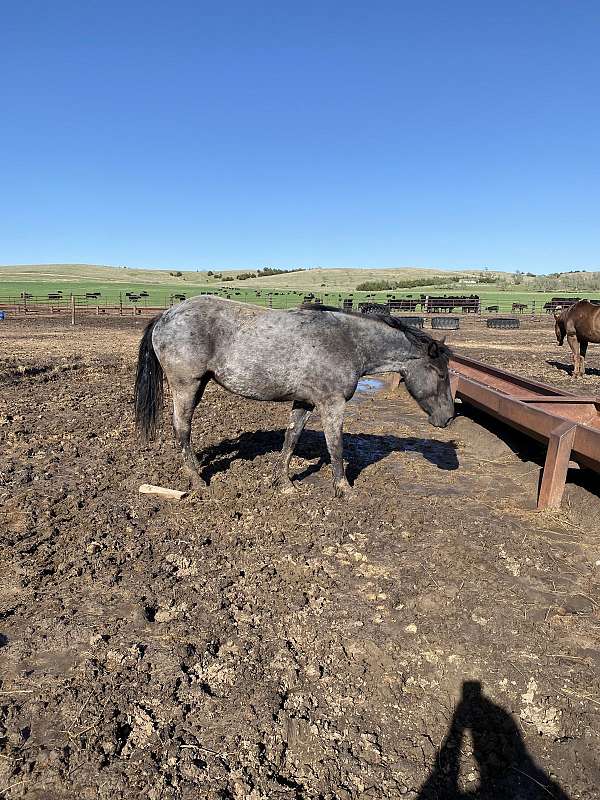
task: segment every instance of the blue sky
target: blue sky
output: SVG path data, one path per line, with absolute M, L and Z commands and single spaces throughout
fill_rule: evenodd
M 4 0 L 0 30 L 0 182 L 0 263 L 82 262 L 182 268 L 292 266 L 483 266 L 539 272 L 573 268 L 600 269 L 600 2 L 352 2 L 111 2 L 37 2 Z

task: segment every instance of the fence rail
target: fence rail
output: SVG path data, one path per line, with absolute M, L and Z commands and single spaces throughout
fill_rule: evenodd
M 277 309 L 287 309 L 296 307 L 304 302 L 321 303 L 350 310 L 377 311 L 388 311 L 393 314 L 416 315 L 425 317 L 450 315 L 470 317 L 511 315 L 520 318 L 549 316 L 555 310 L 566 306 L 580 298 L 554 298 L 545 302 L 539 299 L 533 299 L 528 302 L 500 301 L 493 302 L 477 296 L 443 296 L 423 295 L 419 297 L 402 297 L 392 294 L 354 294 L 327 292 L 222 290 L 202 291 L 196 294 L 208 294 Z M 92 292 L 81 294 L 50 293 L 45 295 L 34 295 L 23 292 L 19 295 L 0 295 L 0 310 L 14 314 L 66 315 L 74 313 L 78 315 L 85 314 L 130 316 L 155 314 L 187 298 L 185 294 L 133 293 L 97 294 Z
M 92 293 L 55 296 L 26 294 L 17 295 L 0 295 L 0 310 L 10 311 L 21 314 L 33 313 L 52 314 L 70 313 L 73 305 L 78 313 L 134 315 L 139 314 L 158 313 L 186 299 L 184 295 L 155 294 L 146 297 L 136 296 L 131 297 L 123 293 L 92 296 Z M 304 301 L 304 293 L 265 293 L 255 294 L 236 292 L 219 292 L 204 291 L 188 296 L 205 295 L 213 295 L 274 308 L 293 308 Z

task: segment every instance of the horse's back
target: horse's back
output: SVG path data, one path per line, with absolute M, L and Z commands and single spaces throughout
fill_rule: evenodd
M 562 316 L 567 334 L 576 334 L 578 338 L 587 340 L 591 342 L 600 343 L 600 306 L 585 299 L 579 301 L 568 308 Z
M 199 295 L 174 306 L 162 314 L 155 326 L 153 334 L 153 345 L 165 372 L 176 372 L 180 367 L 194 370 L 204 368 L 222 341 L 231 340 L 243 322 L 254 319 L 262 310 L 253 308 L 244 304 L 225 300 L 208 295 Z
M 316 391 L 323 390 L 332 383 L 338 385 L 343 393 L 352 395 L 357 378 L 356 343 L 335 314 L 298 311 L 273 310 L 208 296 L 200 296 L 184 302 L 166 312 L 158 321 L 153 336 L 155 350 L 169 380 L 185 380 L 187 376 L 200 377 L 208 372 L 228 390 L 247 397 L 274 399 L 293 397 L 306 398 L 310 386 Z
M 171 308 L 160 317 L 156 330 L 158 339 L 176 331 L 179 336 L 187 336 L 191 335 L 196 338 L 200 335 L 211 337 L 218 336 L 229 333 L 241 324 L 247 323 L 264 314 L 267 310 L 260 307 L 216 297 L 209 295 L 200 295 L 191 298 Z

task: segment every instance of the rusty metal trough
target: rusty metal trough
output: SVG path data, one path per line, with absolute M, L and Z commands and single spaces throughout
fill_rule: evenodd
M 538 509 L 556 509 L 560 507 L 570 460 L 600 473 L 600 397 L 575 395 L 545 384 L 531 381 L 506 371 L 454 353 L 450 363 L 452 392 L 454 396 L 496 418 L 527 435 L 547 445 L 547 453 L 538 496 Z

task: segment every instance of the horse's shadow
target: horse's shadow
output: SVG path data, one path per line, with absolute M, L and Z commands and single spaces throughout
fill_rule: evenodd
M 565 363 L 553 360 L 547 360 L 546 363 L 550 366 L 556 367 L 557 369 L 562 371 L 572 376 L 573 374 L 574 368 L 573 364 L 565 364 Z M 585 372 L 585 376 L 600 376 L 600 369 L 590 367 L 586 365 Z
M 344 436 L 344 455 L 347 462 L 347 478 L 352 483 L 365 468 L 383 459 L 394 452 L 417 452 L 441 470 L 457 470 L 459 465 L 455 443 L 426 438 L 386 436 L 371 434 L 346 434 Z M 284 432 L 280 430 L 245 432 L 236 438 L 223 440 L 218 444 L 205 449 L 199 456 L 204 465 L 202 472 L 204 479 L 208 481 L 216 474 L 227 470 L 234 460 L 251 461 L 260 456 L 281 452 L 284 440 Z M 291 476 L 296 480 L 301 480 L 320 470 L 322 466 L 330 461 L 324 436 L 320 431 L 305 430 L 295 451 L 296 455 L 308 461 L 318 461 L 308 465 L 300 472 Z

